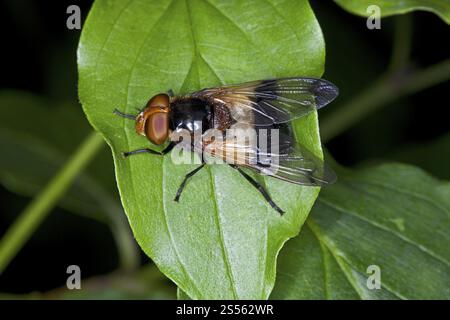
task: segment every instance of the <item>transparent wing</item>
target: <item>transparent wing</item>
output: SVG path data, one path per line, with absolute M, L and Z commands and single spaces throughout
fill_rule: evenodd
M 197 146 L 196 151 L 201 152 L 205 155 L 220 159 L 227 163 L 249 168 L 256 170 L 259 174 L 267 175 L 296 184 L 312 186 L 323 186 L 332 183 L 336 180 L 336 174 L 322 160 L 290 137 L 280 135 L 280 142 L 277 148 L 270 147 L 266 148 L 256 145 L 252 139 L 240 139 L 240 137 L 227 137 L 222 140 L 218 139 L 208 142 L 202 146 Z
M 275 156 L 269 168 L 265 168 L 258 165 L 255 169 L 261 171 L 261 173 L 275 177 L 293 183 L 303 185 L 318 186 L 322 186 L 336 182 L 336 176 L 333 170 L 326 165 L 322 160 L 314 155 L 308 150 L 297 143 L 294 148 L 288 153 L 283 153 Z
M 265 126 L 287 122 L 304 116 L 315 110 L 325 106 L 336 98 L 338 94 L 338 88 L 327 80 L 301 77 L 293 77 L 249 82 L 237 85 L 232 85 L 206 89 L 193 93 L 192 96 L 224 104 L 229 108 L 233 117 L 237 122 Z

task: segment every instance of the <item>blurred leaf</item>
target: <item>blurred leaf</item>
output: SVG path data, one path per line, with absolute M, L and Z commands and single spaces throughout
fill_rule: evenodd
M 44 294 L 47 299 L 115 299 L 172 299 L 176 299 L 176 288 L 157 268 L 153 263 L 142 268 L 137 272 L 129 274 L 114 273 L 106 276 L 96 277 L 89 279 L 83 280 L 82 285 L 82 290 L 68 290 L 64 288 Z
M 357 171 L 341 170 L 337 184 L 323 190 L 299 236 L 288 242 L 280 254 L 276 285 L 271 298 L 282 299 L 449 299 L 450 293 L 450 187 L 449 182 L 440 182 L 419 169 L 410 166 L 397 164 L 386 164 Z M 370 275 L 366 272 L 369 265 L 378 265 L 381 271 L 381 290 L 369 290 L 366 284 Z
M 267 298 L 274 284 L 276 255 L 285 241 L 297 234 L 319 192 L 318 188 L 299 187 L 269 178 L 262 178 L 273 198 L 287 213 L 282 217 L 267 204 L 258 192 L 236 172 L 227 166 L 209 166 L 194 177 L 187 186 L 179 203 L 174 202 L 173 198 L 185 174 L 193 169 L 195 165 L 174 165 L 169 156 L 164 157 L 141 155 L 124 160 L 121 152 L 149 146 L 148 140 L 135 134 L 133 122 L 113 115 L 112 111 L 116 107 L 128 113 L 134 113 L 154 94 L 172 89 L 178 94 L 212 86 L 266 78 L 300 75 L 317 77 L 322 74 L 324 62 L 324 44 L 319 26 L 306 0 L 232 1 L 207 0 L 203 1 L 115 1 L 96 1 L 85 24 L 79 47 L 79 94 L 85 111 L 92 125 L 102 133 L 112 148 L 115 161 L 117 178 L 123 204 L 136 238 L 144 251 L 156 262 L 161 270 L 192 298 Z M 321 156 L 316 113 L 294 123 L 297 138 L 317 155 Z
M 74 105 L 55 105 L 46 100 L 25 92 L 17 91 L 1 91 L 0 96 L 0 146 L 3 151 L 0 160 L 0 181 L 5 187 L 14 192 L 26 196 L 33 196 L 38 193 L 62 165 L 67 157 L 90 130 L 82 115 Z M 98 182 L 84 173 L 76 181 L 68 194 L 63 198 L 61 205 L 71 211 L 86 215 L 104 222 L 108 220 L 98 198 L 99 194 L 106 198 L 111 197 Z
M 447 133 L 434 141 L 430 142 L 419 143 L 401 147 L 391 154 L 387 155 L 385 158 L 396 161 L 408 163 L 420 167 L 425 170 L 440 178 L 450 180 L 450 133 Z
M 0 91 L 0 146 L 2 153 L 0 160 L 0 183 L 12 192 L 31 197 L 39 193 L 61 167 L 73 150 L 91 130 L 82 113 L 76 105 L 68 104 L 56 104 L 28 93 L 19 91 Z M 91 166 L 77 178 L 73 185 L 60 201 L 59 205 L 72 212 L 96 219 L 109 225 L 119 248 L 119 253 L 122 264 L 127 268 L 132 268 L 137 258 L 137 252 L 124 215 L 118 199 L 113 177 L 113 166 L 108 149 L 104 148 Z
M 433 12 L 441 18 L 448 24 L 450 24 L 450 1 L 446 0 L 411 0 L 407 1 L 399 0 L 335 0 L 335 2 L 348 11 L 354 14 L 366 17 L 372 13 L 367 11 L 368 7 L 372 5 L 376 5 L 380 7 L 381 11 L 381 16 L 384 17 L 397 14 L 402 14 L 416 10 L 420 10 Z
M 155 265 L 151 264 L 144 267 L 134 273 L 130 274 L 114 273 L 104 276 L 98 276 L 82 280 L 81 290 L 68 290 L 65 286 L 51 291 L 42 293 L 38 292 L 23 295 L 0 293 L 0 299 L 67 299 L 74 300 L 78 299 L 89 300 L 93 299 L 98 300 L 104 300 L 151 299 L 176 299 L 176 288 L 159 271 Z

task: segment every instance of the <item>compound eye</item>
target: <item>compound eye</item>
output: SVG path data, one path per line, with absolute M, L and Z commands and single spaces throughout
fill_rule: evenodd
M 141 135 L 145 136 L 153 143 L 157 145 L 163 144 L 167 139 L 170 133 L 169 122 L 170 100 L 169 96 L 166 94 L 158 94 L 151 98 L 142 112 L 138 116 L 136 119 L 136 132 Z
M 160 145 L 164 143 L 167 139 L 169 135 L 169 117 L 168 113 L 162 112 L 155 112 L 149 116 L 146 122 L 145 133 L 146 137 L 153 143 L 156 145 Z
M 170 102 L 169 97 L 167 94 L 158 94 L 151 98 L 147 104 L 147 108 L 166 110 L 170 107 L 169 106 Z

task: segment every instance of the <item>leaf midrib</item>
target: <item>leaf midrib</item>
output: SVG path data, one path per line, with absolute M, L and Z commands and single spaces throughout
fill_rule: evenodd
M 233 294 L 234 299 L 238 299 L 238 295 L 236 289 L 236 285 L 228 255 L 228 251 L 226 247 L 223 232 L 221 226 L 220 211 L 218 208 L 217 199 L 215 191 L 215 182 L 211 168 L 208 166 L 207 171 L 208 169 L 210 183 L 211 187 L 211 194 L 213 201 L 215 214 L 214 215 L 220 239 L 220 244 L 222 252 L 224 263 L 227 270 L 227 274 L 229 278 Z
M 222 255 L 227 275 L 229 279 L 232 292 L 234 300 L 239 298 L 236 288 L 236 282 L 233 273 L 228 254 L 228 250 L 226 247 L 224 235 L 221 226 L 220 210 L 217 202 L 215 181 L 213 175 L 211 168 L 208 165 L 206 169 L 207 169 L 209 176 L 211 191 L 212 202 L 214 206 L 214 220 L 217 227 Z M 206 61 L 203 57 L 198 47 L 196 34 L 194 26 L 193 18 L 189 1 L 185 0 L 185 4 L 187 8 L 187 12 L 190 30 L 192 38 L 192 43 L 194 51 L 194 57 L 191 63 L 191 68 L 197 67 L 197 78 L 199 82 L 197 86 L 200 86 L 200 74 L 198 68 L 198 64 L 197 60 L 202 59 L 220 82 L 220 78 L 216 74 L 212 67 Z M 184 82 L 186 82 L 189 72 L 188 73 Z
M 175 0 L 172 0 L 168 5 L 162 12 L 158 19 L 151 26 L 147 32 L 136 54 L 136 56 L 131 66 L 127 83 L 127 87 L 125 103 L 125 110 L 128 110 L 128 105 L 130 92 L 130 88 L 133 75 L 137 62 L 141 55 L 143 49 L 149 38 L 153 33 L 154 29 L 163 18 L 169 11 L 170 7 L 175 3 Z M 168 235 L 174 249 L 176 257 L 185 275 L 190 278 L 194 288 L 197 292 L 199 297 L 202 298 L 199 289 L 193 284 L 195 283 L 190 275 L 185 268 L 181 260 L 178 252 L 173 240 L 169 226 L 167 220 L 167 211 L 165 207 L 165 202 L 163 201 L 164 222 L 167 229 Z M 124 134 L 128 148 L 130 148 L 130 138 L 128 130 L 124 129 Z M 161 161 L 162 179 L 163 183 L 160 185 L 164 186 L 164 161 L 161 156 Z M 136 189 L 135 180 L 131 179 L 134 194 L 136 194 Z M 132 172 L 133 170 L 133 163 L 132 161 L 128 164 Z M 119 16 L 116 21 L 116 24 L 119 19 L 121 15 L 126 9 L 124 8 Z M 163 187 L 162 197 L 164 197 L 165 188 Z M 97 60 L 101 53 L 100 51 Z M 132 0 L 128 4 L 134 1 Z M 107 42 L 106 40 L 104 46 Z M 125 118 L 123 121 L 125 122 Z

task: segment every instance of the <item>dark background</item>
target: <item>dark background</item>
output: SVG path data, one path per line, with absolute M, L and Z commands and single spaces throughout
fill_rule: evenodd
M 0 3 L 2 39 L 2 89 L 18 89 L 27 91 L 59 101 L 77 101 L 76 49 L 81 30 L 66 29 L 66 8 L 73 3 L 80 6 L 84 22 L 92 1 L 43 1 L 9 0 Z M 326 147 L 339 163 L 348 166 L 383 160 L 398 160 L 418 164 L 440 178 L 449 178 L 449 163 L 440 157 L 439 149 L 434 155 L 422 154 L 420 148 L 429 145 L 449 132 L 448 103 L 449 82 L 447 82 L 411 96 L 400 99 L 372 114 L 347 131 L 327 143 Z M 56 207 L 0 277 L 0 292 L 23 293 L 34 291 L 45 291 L 64 285 L 67 277 L 66 269 L 69 264 L 79 264 L 83 272 L 83 278 L 107 273 L 116 270 L 118 259 L 110 232 L 104 224 L 76 215 Z M 324 33 L 327 52 L 325 78 L 335 83 L 340 89 L 341 95 L 330 108 L 337 108 L 370 84 L 387 69 L 390 58 L 396 16 L 382 19 L 382 30 L 367 30 L 366 20 L 347 13 L 331 1 L 315 1 L 311 3 Z M 424 67 L 448 58 L 450 52 L 448 44 L 450 37 L 449 27 L 438 16 L 425 12 L 414 12 L 413 17 L 413 37 L 411 59 L 416 67 Z M 0 186 L 0 234 L 1 236 L 31 199 L 12 193 Z M 329 111 L 322 110 L 320 118 Z M 142 261 L 149 260 L 142 255 Z

